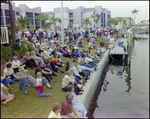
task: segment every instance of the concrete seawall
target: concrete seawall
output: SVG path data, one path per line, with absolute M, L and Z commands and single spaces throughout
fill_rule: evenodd
M 95 73 L 94 71 L 90 78 L 87 82 L 85 86 L 83 88 L 84 91 L 83 94 L 78 96 L 78 102 L 82 103 L 85 107 L 88 111 L 88 109 L 92 100 L 94 94 L 99 83 L 100 82 L 102 73 L 105 68 L 106 65 L 109 61 L 109 50 L 107 50 L 104 54 L 104 55 L 100 61 L 98 65 L 98 69 Z

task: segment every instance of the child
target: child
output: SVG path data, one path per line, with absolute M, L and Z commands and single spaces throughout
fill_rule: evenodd
M 24 93 L 27 94 L 28 94 L 26 90 L 26 85 L 25 78 L 27 75 L 25 72 L 24 67 L 22 65 L 19 69 L 18 75 L 19 83 L 20 86 L 19 87 L 20 92 L 23 92 L 24 89 Z M 22 91 L 22 87 L 23 85 L 23 89 Z
M 43 93 L 44 89 L 43 85 L 42 84 L 42 73 L 41 72 L 37 72 L 37 77 L 36 81 L 33 81 L 34 85 L 36 85 L 36 87 L 34 88 L 38 89 L 37 96 L 45 97 L 46 95 L 46 97 L 50 96 L 51 97 L 50 93 Z

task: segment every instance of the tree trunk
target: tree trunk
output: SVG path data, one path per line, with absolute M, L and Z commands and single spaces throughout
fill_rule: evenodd
M 12 41 L 16 42 L 14 41 L 16 41 L 15 36 L 14 23 L 13 14 L 13 10 L 12 5 L 10 1 L 8 1 L 9 7 L 10 19 L 11 29 Z

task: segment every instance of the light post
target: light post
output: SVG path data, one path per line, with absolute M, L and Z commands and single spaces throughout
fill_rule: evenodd
M 62 40 L 62 48 L 64 45 L 64 26 L 63 13 L 63 1 L 61 1 L 61 23 L 62 21 L 61 28 L 61 35 L 62 37 L 61 36 Z

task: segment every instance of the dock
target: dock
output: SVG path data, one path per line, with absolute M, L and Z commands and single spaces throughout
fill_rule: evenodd
M 113 39 L 110 39 L 111 42 L 109 42 L 114 44 L 114 48 L 111 50 L 110 48 L 109 54 L 112 59 L 118 59 L 122 58 L 124 61 L 125 59 L 128 55 L 127 46 L 128 45 L 127 40 L 126 38 L 121 38 L 116 41 L 113 41 Z M 119 45 L 118 47 L 118 42 L 124 42 L 124 45 L 126 49 L 126 50 L 125 52 L 123 47 L 122 49 Z

